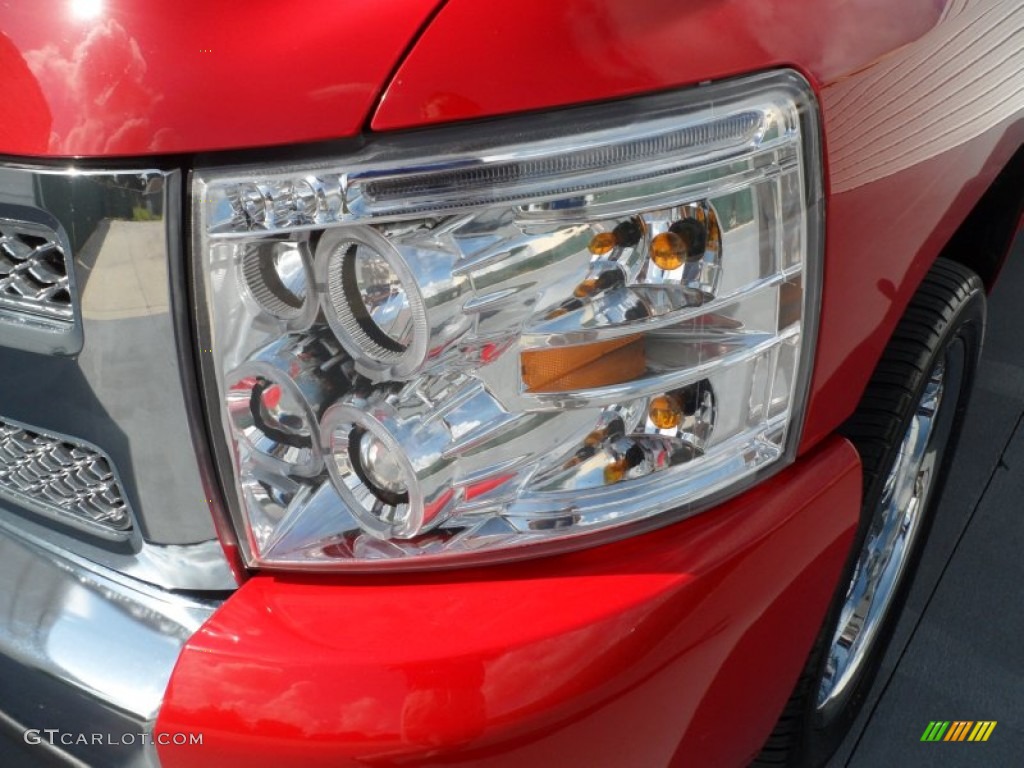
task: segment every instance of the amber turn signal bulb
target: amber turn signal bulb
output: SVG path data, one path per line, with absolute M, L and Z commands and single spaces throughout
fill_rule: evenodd
M 692 262 L 701 259 L 707 247 L 708 237 L 706 225 L 694 218 L 684 218 L 672 224 L 667 232 L 656 235 L 651 244 L 651 259 L 659 268 L 669 271 L 679 268 L 686 261 Z
M 661 269 L 669 271 L 679 268 L 684 262 L 687 256 L 686 244 L 678 234 L 670 231 L 656 235 L 651 244 L 651 259 Z
M 652 399 L 649 407 L 648 416 L 652 423 L 659 429 L 671 429 L 679 426 L 683 415 L 682 406 L 678 398 L 668 395 L 661 395 Z
M 684 218 L 671 225 L 670 231 L 679 236 L 685 244 L 686 256 L 686 261 L 694 261 L 699 260 L 707 249 L 708 235 L 708 229 L 704 223 L 695 218 Z
M 589 245 L 589 249 L 592 254 L 599 256 L 606 255 L 618 247 L 633 247 L 639 242 L 643 235 L 643 223 L 637 219 L 629 219 L 619 223 L 611 232 L 602 232 L 595 235 Z
M 604 255 L 610 252 L 618 245 L 617 238 L 614 232 L 602 232 L 594 236 L 589 245 L 589 249 L 592 254 L 600 256 Z
M 606 465 L 603 471 L 603 477 L 606 484 L 612 485 L 625 479 L 629 471 L 643 462 L 645 457 L 642 449 L 638 445 L 633 445 L 622 457 L 617 459 Z

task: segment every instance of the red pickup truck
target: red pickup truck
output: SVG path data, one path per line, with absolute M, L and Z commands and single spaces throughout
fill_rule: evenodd
M 41 0 L 0 9 L 0 421 L 0 718 L 5 764 L 217 766 L 822 766 L 843 738 L 871 682 L 922 548 L 965 412 L 984 333 L 986 297 L 1021 221 L 1024 171 L 1024 7 L 1012 0 L 860 0 L 787 3 L 758 0 L 519 0 L 513 3 L 419 0 L 143 4 L 134 0 Z

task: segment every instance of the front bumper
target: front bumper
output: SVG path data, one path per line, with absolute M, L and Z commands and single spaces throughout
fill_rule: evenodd
M 157 732 L 202 734 L 202 745 L 157 747 L 164 766 L 396 765 L 581 766 L 743 765 L 754 756 L 776 720 L 806 658 L 845 562 L 859 512 L 860 468 L 855 451 L 845 440 L 834 438 L 777 476 L 738 498 L 695 518 L 611 545 L 557 557 L 479 570 L 400 576 L 318 578 L 263 574 L 248 580 L 186 644 L 173 673 L 156 726 Z
M 26 534 L 0 517 L 0 644 L 0 753 L 3 765 L 85 764 L 91 766 L 146 766 L 156 764 L 153 725 L 171 672 L 185 641 L 211 616 L 217 603 L 173 594 L 118 575 Z

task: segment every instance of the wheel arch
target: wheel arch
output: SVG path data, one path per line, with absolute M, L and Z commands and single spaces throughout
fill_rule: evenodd
M 982 278 L 987 291 L 991 292 L 1021 226 L 1024 213 L 1024 145 L 1021 145 L 995 178 L 945 245 L 939 255 L 968 267 Z

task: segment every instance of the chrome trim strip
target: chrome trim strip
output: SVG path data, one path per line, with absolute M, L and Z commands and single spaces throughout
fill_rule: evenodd
M 190 545 L 159 545 L 142 541 L 133 549 L 102 548 L 88 545 L 71 532 L 48 527 L 45 523 L 29 519 L 5 506 L 5 502 L 0 501 L 0 534 L 14 535 L 55 556 L 77 562 L 84 568 L 90 568 L 103 572 L 109 570 L 126 579 L 125 584 L 141 583 L 161 589 L 200 592 L 226 592 L 236 589 L 238 584 L 226 560 L 219 539 Z
M 216 450 L 207 419 L 202 388 L 203 382 L 200 372 L 202 356 L 206 353 L 201 347 L 199 331 L 194 327 L 195 315 L 191 299 L 195 262 L 187 252 L 185 209 L 183 205 L 177 205 L 169 211 L 167 232 L 169 252 L 180 256 L 169 261 L 171 312 L 178 352 L 178 367 L 185 406 L 185 413 L 195 452 L 200 479 L 210 505 L 209 509 L 218 538 L 214 543 L 221 547 L 238 550 L 238 537 L 225 501 L 226 496 L 217 467 L 215 455 Z M 175 199 L 184 200 L 181 174 L 168 178 L 167 194 Z M 226 559 L 221 558 L 222 566 L 230 571 L 231 567 Z M 227 573 L 234 586 L 236 581 L 235 573 Z

